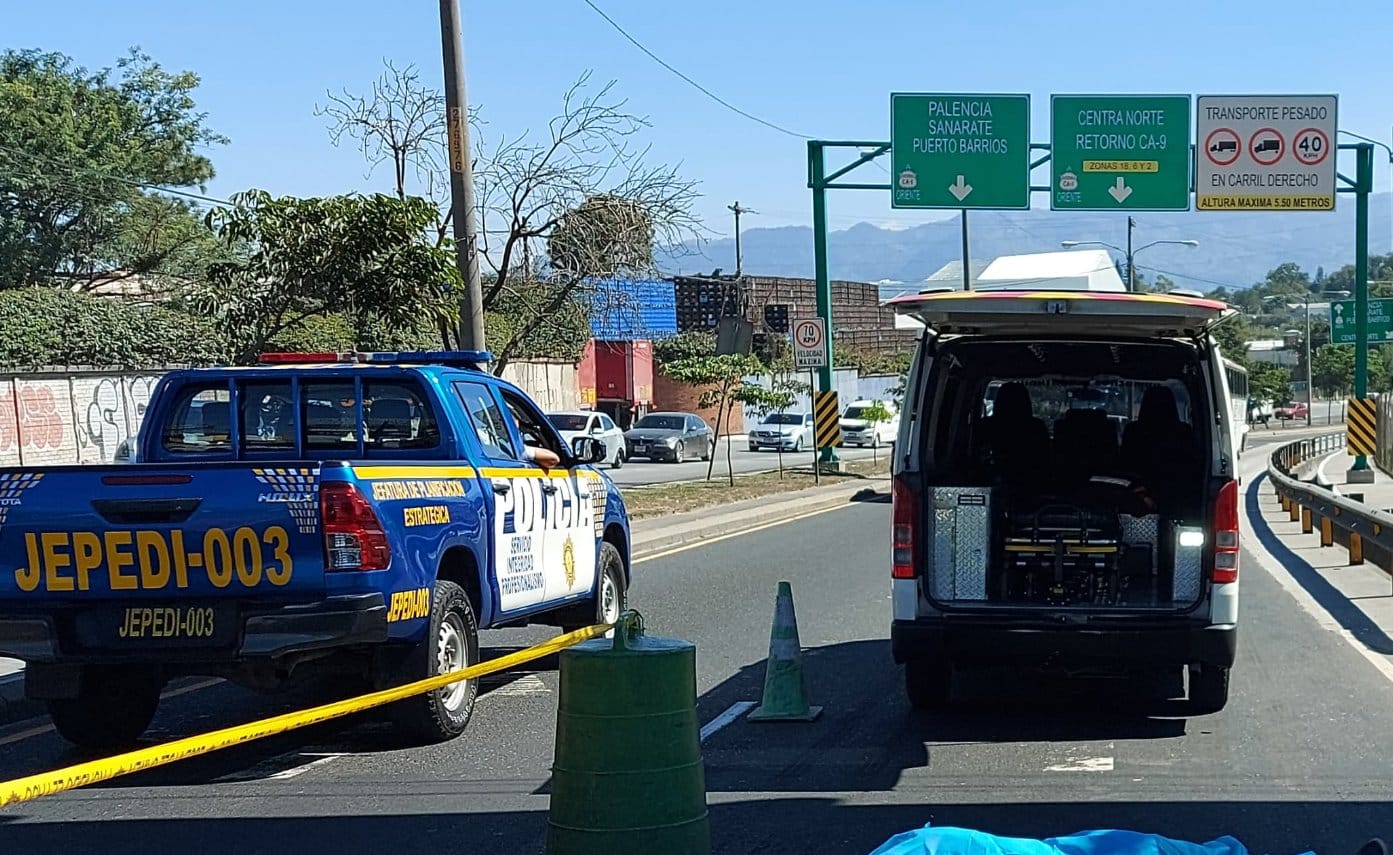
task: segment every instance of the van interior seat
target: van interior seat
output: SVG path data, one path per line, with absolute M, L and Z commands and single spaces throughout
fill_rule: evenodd
M 1164 386 L 1154 386 L 1144 394 L 1137 418 L 1124 431 L 1121 453 L 1123 467 L 1138 476 L 1163 505 L 1173 508 L 1198 488 L 1201 462 L 1200 448 L 1190 424 L 1180 420 L 1174 394 Z
M 202 425 L 202 431 L 206 439 L 219 438 L 225 438 L 230 435 L 231 415 L 231 406 L 229 402 L 215 401 L 210 401 L 203 404 L 200 408 L 200 414 Z
M 1119 447 L 1117 429 L 1105 411 L 1091 408 L 1069 409 L 1054 427 L 1054 462 L 1057 476 L 1065 485 L 1078 486 L 1094 476 L 1112 473 L 1118 465 Z
M 1009 484 L 1029 488 L 1039 486 L 1048 475 L 1050 455 L 1050 435 L 1046 423 L 1034 415 L 1029 391 L 1023 383 L 1009 382 L 999 387 L 993 407 L 992 415 L 984 418 L 981 424 L 982 445 L 979 450 L 988 456 L 990 473 L 1002 478 Z

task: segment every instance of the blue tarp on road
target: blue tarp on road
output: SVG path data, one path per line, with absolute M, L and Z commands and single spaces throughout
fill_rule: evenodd
M 1116 830 L 1097 830 L 1041 840 L 1003 837 L 972 830 L 948 827 L 926 828 L 897 835 L 875 850 L 871 855 L 1249 855 L 1247 849 L 1235 838 L 1224 836 L 1203 845 L 1139 832 Z

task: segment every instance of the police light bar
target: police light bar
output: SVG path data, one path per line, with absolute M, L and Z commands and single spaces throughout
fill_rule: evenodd
M 459 350 L 449 351 L 428 351 L 366 352 L 357 354 L 360 362 L 371 364 L 433 364 L 460 367 L 474 367 L 482 363 L 493 362 L 492 354 L 487 351 Z
M 326 363 L 349 362 L 353 361 L 354 354 L 329 352 L 315 353 L 287 352 L 271 352 L 260 354 L 258 360 L 260 365 Z

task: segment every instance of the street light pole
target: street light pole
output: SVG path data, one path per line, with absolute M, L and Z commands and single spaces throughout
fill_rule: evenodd
M 462 34 L 462 18 L 457 0 L 440 0 L 440 10 L 445 91 L 448 157 L 450 170 L 451 205 L 457 266 L 465 289 L 459 302 L 460 318 L 457 334 L 461 350 L 483 350 L 485 346 L 483 301 L 475 224 L 475 197 L 468 129 Z
M 1310 304 L 1310 293 L 1305 296 L 1305 360 L 1308 406 L 1306 420 L 1308 428 L 1312 425 L 1312 413 L 1314 406 L 1314 392 L 1312 382 L 1312 358 Z
M 1127 258 L 1128 280 L 1128 291 L 1133 292 L 1137 291 L 1136 284 L 1133 247 L 1133 232 L 1135 225 L 1135 221 L 1133 217 L 1129 215 L 1127 219 L 1127 247 L 1126 254 Z

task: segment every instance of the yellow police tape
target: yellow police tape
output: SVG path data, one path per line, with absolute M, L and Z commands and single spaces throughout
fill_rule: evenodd
M 600 636 L 612 629 L 613 625 L 595 625 L 562 635 L 537 645 L 470 667 L 396 687 L 250 723 L 227 728 L 65 768 L 0 783 L 0 807 L 31 800 L 249 742 L 380 706 L 442 688 L 463 679 L 473 679 L 547 656 L 578 643 Z

